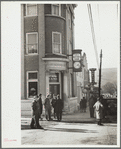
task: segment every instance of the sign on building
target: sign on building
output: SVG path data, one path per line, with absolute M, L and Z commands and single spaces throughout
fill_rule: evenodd
M 94 84 L 95 84 L 95 74 L 96 68 L 92 68 L 90 69 L 91 73 L 91 83 Z
M 82 62 L 81 51 L 83 50 L 73 50 L 73 71 L 76 72 L 81 72 L 82 70 Z

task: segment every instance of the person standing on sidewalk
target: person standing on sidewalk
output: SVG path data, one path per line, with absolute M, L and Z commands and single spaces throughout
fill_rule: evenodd
M 30 126 L 32 129 L 39 128 L 37 129 L 42 129 L 44 128 L 39 125 L 40 109 L 39 98 L 36 96 L 34 96 L 34 99 L 32 103 L 32 118 Z
M 62 116 L 63 102 L 61 98 L 60 100 L 60 95 L 58 93 L 57 97 L 57 101 L 55 107 L 56 105 L 56 112 L 58 121 L 61 121 L 62 117 Z
M 50 121 L 51 119 L 52 121 L 51 116 L 51 105 L 50 100 L 50 96 L 49 94 L 45 100 L 45 105 L 44 103 L 45 109 L 46 120 Z
M 57 99 L 55 95 L 54 94 L 52 101 L 52 103 L 51 103 L 54 110 L 54 117 L 56 120 L 56 105 Z
M 87 101 L 85 97 L 83 97 L 83 112 L 86 112 L 86 107 Z
M 102 116 L 102 110 L 103 106 L 100 101 L 100 98 L 97 98 L 97 102 L 94 104 L 93 108 L 95 108 L 95 111 L 97 123 L 99 125 L 103 125 L 101 124 Z
M 43 108 L 42 101 L 42 94 L 39 94 L 39 98 L 40 110 L 40 117 L 42 120 L 41 116 Z
M 80 112 L 84 111 L 83 110 L 82 99 L 80 101 Z
M 94 100 L 94 96 L 92 95 L 89 100 L 89 103 L 90 115 L 91 118 L 94 118 L 94 110 L 93 105 L 95 104 Z

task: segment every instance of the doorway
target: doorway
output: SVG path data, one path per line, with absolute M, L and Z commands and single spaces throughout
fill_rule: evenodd
M 60 96 L 60 84 L 50 84 L 49 87 L 49 92 L 52 96 L 52 98 L 54 94 L 56 97 L 59 93 Z

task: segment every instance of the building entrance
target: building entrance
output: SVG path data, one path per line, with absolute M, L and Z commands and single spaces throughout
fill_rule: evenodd
M 58 72 L 51 71 L 49 74 L 49 92 L 51 95 L 53 99 L 53 95 L 57 96 L 59 94 L 61 98 L 61 74 L 62 73 Z
M 56 96 L 59 94 L 60 96 L 60 84 L 50 84 L 49 87 L 49 91 L 53 98 L 53 95 Z

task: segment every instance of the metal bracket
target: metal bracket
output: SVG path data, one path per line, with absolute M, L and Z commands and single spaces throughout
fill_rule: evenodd
M 74 56 L 72 55 L 66 55 L 69 56 Z
M 73 69 L 73 67 L 68 67 L 68 69 Z

